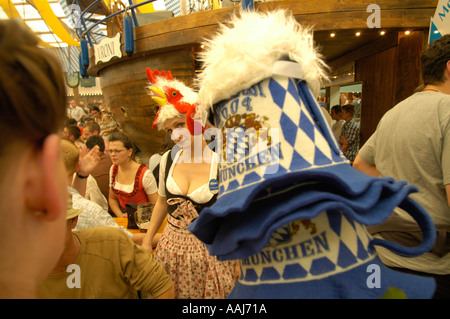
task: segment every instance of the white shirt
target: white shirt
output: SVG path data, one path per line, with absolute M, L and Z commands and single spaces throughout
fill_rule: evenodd
M 156 193 L 158 190 L 157 184 L 152 172 L 148 169 L 147 169 L 143 176 L 143 180 L 142 181 L 143 187 L 147 194 L 150 195 Z M 117 182 L 117 177 L 116 179 L 114 187 L 114 188 L 127 193 L 132 193 L 134 189 L 134 182 L 131 184 L 127 185 Z M 109 178 L 109 186 L 112 187 L 112 186 L 113 164 L 110 169 Z
M 76 226 L 74 230 L 86 229 L 98 226 L 107 226 L 117 228 L 123 230 L 131 239 L 134 235 L 123 227 L 118 225 L 109 213 L 97 204 L 81 196 L 77 190 L 69 186 L 68 189 L 72 194 L 73 208 L 82 209 L 82 213 L 78 217 L 78 221 Z
M 105 197 L 98 186 L 97 182 L 93 176 L 89 175 L 87 179 L 85 196 L 84 197 L 89 200 L 94 202 L 101 206 L 104 210 L 108 211 L 109 207 L 107 199 Z M 73 179 L 75 179 L 76 174 L 74 174 Z
M 79 106 L 75 106 L 75 107 L 70 109 L 70 113 L 72 118 L 73 118 L 78 121 L 79 123 L 83 115 L 85 115 L 85 113 L 83 109 Z

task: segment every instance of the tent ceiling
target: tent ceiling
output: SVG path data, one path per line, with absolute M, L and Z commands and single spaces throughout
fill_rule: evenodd
M 74 26 L 69 15 L 68 5 L 74 3 L 76 0 L 0 0 L 0 19 L 17 18 L 21 19 L 25 23 L 41 38 L 43 46 L 64 47 L 71 45 L 75 46 L 78 45 L 78 39 L 74 30 Z M 100 31 L 106 36 L 106 27 L 100 24 L 99 27 Z M 91 17 L 99 19 L 105 17 L 97 12 Z

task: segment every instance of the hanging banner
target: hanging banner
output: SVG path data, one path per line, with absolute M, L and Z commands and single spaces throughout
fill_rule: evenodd
M 80 81 L 80 86 L 83 87 L 94 87 L 96 84 L 95 77 L 90 77 L 86 78 L 82 78 Z
M 122 52 L 120 48 L 121 44 L 120 36 L 121 38 L 121 33 L 118 33 L 115 37 L 111 38 L 105 38 L 98 44 L 94 44 L 95 56 L 95 64 L 98 64 L 100 62 L 106 62 L 110 61 L 114 57 L 122 58 Z
M 450 34 L 450 1 L 446 0 L 439 0 L 434 16 L 431 19 L 430 24 L 428 44 L 435 40 L 446 34 Z
M 71 72 L 73 73 L 66 72 L 65 75 L 66 80 L 66 84 L 71 88 L 73 88 L 78 87 L 78 86 L 80 82 L 79 72 Z

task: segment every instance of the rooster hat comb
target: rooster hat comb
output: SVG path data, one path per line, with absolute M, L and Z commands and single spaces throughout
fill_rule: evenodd
M 163 125 L 166 120 L 186 114 L 186 124 L 190 132 L 194 133 L 194 124 L 193 117 L 195 110 L 197 95 L 193 90 L 180 81 L 174 79 L 172 73 L 164 70 L 161 72 L 158 70 L 152 71 L 149 67 L 146 70 L 147 77 L 151 84 L 147 86 L 148 92 L 154 102 L 155 102 L 159 105 L 159 109 L 153 123 L 153 128 L 164 129 Z
M 311 33 L 299 24 L 292 15 L 283 10 L 263 13 L 241 11 L 206 44 L 202 55 L 204 69 L 199 78 L 199 105 L 209 112 L 209 120 L 227 135 L 223 142 L 227 158 L 219 164 L 219 194 L 213 206 L 203 208 L 199 217 L 187 228 L 205 243 L 210 253 L 220 260 L 240 259 L 241 276 L 228 298 L 381 298 L 392 286 L 401 291 L 409 298 L 430 298 L 435 288 L 433 279 L 401 273 L 386 267 L 381 261 L 374 247 L 382 246 L 402 256 L 413 257 L 429 251 L 433 245 L 436 235 L 432 220 L 425 210 L 408 195 L 418 191 L 417 187 L 389 178 L 373 178 L 354 169 L 343 155 L 331 128 L 315 99 L 325 73 L 325 65 L 315 51 Z M 410 214 L 421 228 L 423 235 L 422 243 L 416 247 L 407 247 L 371 236 L 366 226 L 379 224 L 388 218 L 397 206 Z M 375 268 L 380 272 L 379 284 L 372 285 L 370 273 Z M 256 145 L 254 136 L 259 136 Z

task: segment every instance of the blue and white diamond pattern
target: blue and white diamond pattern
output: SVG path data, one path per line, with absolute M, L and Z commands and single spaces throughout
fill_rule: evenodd
M 242 273 L 240 281 L 248 285 L 267 283 L 280 283 L 299 282 L 319 279 L 341 273 L 368 262 L 376 257 L 376 252 L 369 247 L 371 238 L 364 225 L 348 219 L 341 212 L 324 212 L 310 221 L 316 225 L 317 232 L 311 234 L 311 230 L 302 227 L 286 242 L 286 226 L 279 232 L 275 232 L 275 237 L 280 235 L 283 240 L 277 239 L 278 245 L 269 245 L 259 253 L 241 260 Z
M 258 115 L 267 117 L 270 133 L 272 137 L 272 147 L 262 151 L 269 154 L 271 161 L 263 163 L 256 161 L 256 165 L 246 165 L 247 170 L 241 170 L 242 174 L 234 174 L 230 177 L 220 179 L 219 198 L 233 191 L 247 187 L 259 182 L 265 178 L 297 171 L 339 164 L 347 161 L 341 152 L 337 154 L 331 147 L 299 95 L 297 86 L 293 79 L 281 76 L 276 76 L 260 81 L 259 86 L 264 94 L 252 98 L 253 111 Z M 229 171 L 236 171 L 236 162 L 223 161 L 219 167 L 220 171 L 225 174 Z M 233 150 L 236 158 L 242 159 L 242 155 L 249 154 L 238 147 Z M 237 114 L 244 114 L 248 112 L 246 106 L 238 105 Z M 221 108 L 231 108 L 230 104 L 236 100 L 232 99 L 221 104 Z M 241 142 L 238 146 L 248 147 L 248 143 Z M 227 144 L 233 142 L 227 137 Z M 309 107 L 318 107 L 316 104 Z M 274 155 L 274 151 L 280 153 Z M 263 153 L 259 149 L 259 154 Z M 227 160 L 229 155 L 227 152 Z
M 173 11 L 175 17 L 179 16 L 181 15 L 180 0 L 165 0 L 164 3 L 165 3 L 165 7 L 167 11 Z

